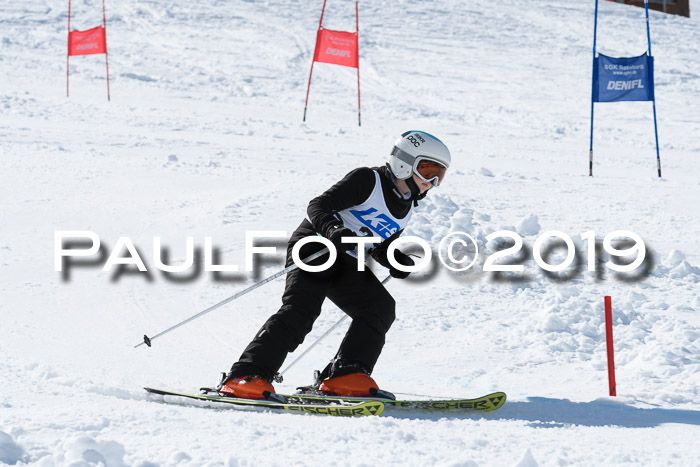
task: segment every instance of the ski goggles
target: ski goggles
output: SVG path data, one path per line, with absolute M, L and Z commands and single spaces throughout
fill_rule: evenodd
M 421 179 L 426 182 L 432 183 L 433 186 L 439 186 L 443 179 L 446 173 L 446 167 L 439 163 L 431 159 L 418 157 L 414 163 L 413 172 Z

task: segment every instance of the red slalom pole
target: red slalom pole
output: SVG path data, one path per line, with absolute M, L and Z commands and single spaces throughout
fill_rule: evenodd
M 361 126 L 361 116 L 360 93 L 360 80 L 359 57 L 359 19 L 358 2 L 356 2 L 356 31 L 355 33 L 357 37 L 357 70 L 358 92 L 358 126 Z
M 108 101 L 111 101 L 110 94 L 109 78 L 108 55 L 107 49 L 106 28 L 106 21 L 105 4 L 105 0 L 103 0 L 103 27 L 105 31 L 105 50 L 106 70 L 107 92 L 108 97 Z
M 306 117 L 310 87 L 311 80 L 312 78 L 313 68 L 316 56 L 316 49 L 313 56 L 312 61 L 307 89 L 305 104 L 303 119 L 304 123 Z M 323 17 L 325 12 L 326 0 L 324 0 L 320 17 L 319 22 L 318 31 L 317 29 L 316 47 L 318 47 L 318 37 L 319 32 L 322 28 Z
M 67 92 L 67 97 L 69 97 L 69 68 L 70 46 L 70 28 L 71 6 L 71 0 L 69 0 L 68 9 L 68 27 L 67 50 L 67 70 L 66 74 Z
M 616 396 L 615 368 L 614 361 L 613 336 L 612 329 L 612 315 L 611 296 L 604 296 L 605 312 L 606 340 L 608 369 L 609 391 L 610 396 Z

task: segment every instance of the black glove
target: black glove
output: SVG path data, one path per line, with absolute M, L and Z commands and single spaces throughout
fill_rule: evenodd
M 394 252 L 395 261 L 404 266 L 414 266 L 415 264 L 412 258 L 404 253 L 397 249 Z M 397 269 L 390 265 L 389 269 L 391 277 L 398 279 L 403 279 L 407 278 L 410 274 L 410 272 L 402 271 Z
M 328 232 L 327 238 L 333 243 L 335 247 L 338 252 L 345 252 L 354 248 L 355 248 L 356 244 L 354 243 L 342 243 L 341 239 L 344 237 L 359 237 L 356 233 L 349 228 L 342 225 L 338 225 L 330 228 Z
M 390 274 L 393 278 L 404 279 L 410 275 L 410 272 L 400 271 L 391 265 L 388 260 L 388 252 L 386 246 L 381 245 L 370 252 L 373 259 L 383 266 L 389 269 Z M 396 249 L 394 252 L 394 259 L 400 264 L 406 266 L 414 266 L 415 264 L 411 257 Z

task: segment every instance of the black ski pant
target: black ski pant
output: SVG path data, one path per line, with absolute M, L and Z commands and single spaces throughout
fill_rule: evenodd
M 281 367 L 288 353 L 293 351 L 303 342 L 321 311 L 322 304 L 327 297 L 353 320 L 334 359 L 347 363 L 359 364 L 371 373 L 385 343 L 385 336 L 395 318 L 395 301 L 374 274 L 367 268 L 363 271 L 358 271 L 358 259 L 340 251 L 332 267 L 326 271 L 311 273 L 297 268 L 287 274 L 286 285 L 280 310 L 268 319 L 244 351 L 239 360 L 232 366 L 229 378 L 255 374 L 271 380 Z M 301 248 L 300 258 L 304 258 L 318 248 L 318 243 L 312 243 L 304 247 L 317 246 L 313 249 Z M 325 255 L 310 264 L 323 264 L 329 256 Z M 291 244 L 287 253 L 287 265 L 291 264 Z

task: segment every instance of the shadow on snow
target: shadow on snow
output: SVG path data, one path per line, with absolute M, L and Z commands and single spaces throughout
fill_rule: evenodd
M 507 401 L 503 407 L 493 412 L 476 413 L 472 412 L 459 414 L 444 412 L 402 412 L 398 410 L 387 409 L 384 415 L 399 418 L 426 419 L 436 420 L 445 419 L 480 419 L 528 421 L 530 426 L 541 428 L 558 428 L 568 425 L 595 426 L 610 426 L 630 428 L 640 428 L 655 427 L 665 423 L 679 423 L 693 425 L 700 425 L 700 411 L 657 408 L 640 408 L 631 406 L 621 402 L 602 399 L 589 402 L 573 402 L 569 400 L 538 397 L 532 397 L 524 401 Z

